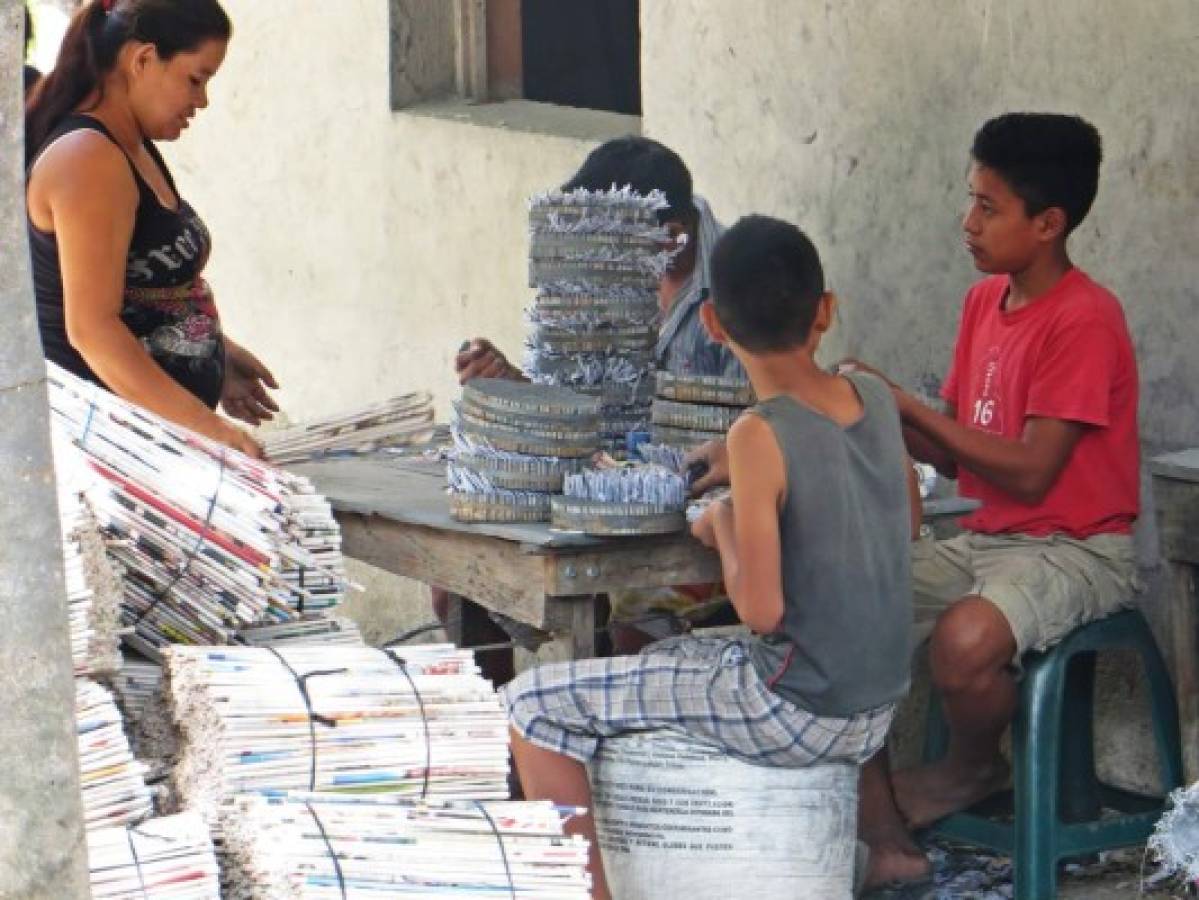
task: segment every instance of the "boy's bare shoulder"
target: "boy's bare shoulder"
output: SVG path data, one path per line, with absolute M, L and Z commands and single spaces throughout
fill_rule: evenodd
M 769 439 L 773 440 L 773 431 L 763 415 L 751 407 L 736 419 L 728 432 L 727 439 L 730 448 L 739 444 L 744 444 Z

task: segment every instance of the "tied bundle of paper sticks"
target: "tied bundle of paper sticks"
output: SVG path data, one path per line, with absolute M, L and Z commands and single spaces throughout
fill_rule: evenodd
M 380 797 L 340 797 L 318 794 L 290 793 L 273 796 L 239 796 L 222 808 L 227 899 L 232 900 L 321 900 L 355 896 L 431 898 L 521 897 L 542 900 L 586 900 L 590 895 L 590 878 L 586 871 L 588 844 L 583 838 L 564 836 L 563 819 L 578 810 L 563 810 L 542 802 L 465 802 L 416 804 L 409 801 Z
M 430 393 L 421 391 L 406 394 L 308 423 L 267 433 L 264 437 L 264 446 L 268 459 L 280 466 L 328 456 L 364 454 L 381 448 L 411 446 L 429 441 L 434 434 L 432 399 Z
M 343 617 L 323 617 L 306 617 L 286 623 L 251 626 L 239 632 L 238 642 L 253 646 L 280 646 L 292 644 L 307 645 L 325 645 L 364 646 L 365 642 L 356 624 L 350 619 Z
M 394 653 L 363 647 L 173 647 L 167 652 L 166 679 L 172 718 L 180 732 L 180 754 L 173 775 L 173 787 L 183 806 L 211 814 L 218 802 L 234 793 L 277 789 L 400 793 L 416 797 L 507 798 L 508 738 L 506 718 L 492 685 L 480 675 L 471 652 L 448 645 L 418 645 Z
M 238 629 L 263 621 L 280 622 L 333 607 L 341 601 L 346 585 L 339 530 L 329 505 L 304 478 L 254 460 L 153 415 L 50 364 L 49 394 L 59 473 L 84 486 L 81 493 L 106 539 L 110 557 L 123 572 L 122 620 L 131 631 L 125 640 L 154 659 L 168 643 L 215 644 L 228 642 Z
M 86 828 L 91 829 L 103 826 L 124 825 L 141 821 L 151 814 L 151 797 L 144 780 L 145 767 L 133 758 L 120 715 L 109 691 L 95 682 L 76 679 L 76 723 L 82 794 Z
M 108 827 L 87 833 L 87 845 L 92 900 L 220 900 L 218 868 L 209 831 L 202 819 L 193 812 L 151 820 L 135 827 Z

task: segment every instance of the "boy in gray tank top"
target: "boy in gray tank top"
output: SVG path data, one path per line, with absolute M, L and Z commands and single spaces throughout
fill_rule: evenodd
M 797 228 L 777 220 L 755 216 L 740 220 L 717 244 L 712 261 L 714 300 L 703 307 L 704 324 L 744 365 L 761 402 L 729 431 L 732 502 L 714 502 L 692 529 L 696 537 L 719 552 L 732 604 L 753 635 L 729 638 L 678 637 L 652 644 L 638 655 L 546 665 L 526 672 L 502 690 L 510 715 L 513 754 L 526 797 L 591 808 L 586 766 L 605 737 L 660 729 L 685 734 L 751 764 L 786 767 L 866 761 L 882 746 L 897 700 L 908 690 L 911 613 L 908 546 L 914 525 L 910 474 L 894 401 L 886 385 L 872 375 L 834 376 L 820 370 L 813 355 L 833 319 L 835 297 L 826 291 L 817 251 Z M 572 818 L 566 829 L 590 839 L 594 897 L 609 897 L 590 815 Z

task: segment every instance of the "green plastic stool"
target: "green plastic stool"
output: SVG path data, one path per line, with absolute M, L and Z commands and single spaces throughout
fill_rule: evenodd
M 1013 784 L 1006 820 L 993 817 L 996 806 L 992 801 L 938 821 L 926 833 L 1011 855 L 1016 900 L 1050 900 L 1056 896 L 1057 864 L 1061 859 L 1144 842 L 1148 838 L 1164 808 L 1164 799 L 1122 790 L 1100 782 L 1095 773 L 1093 741 L 1094 678 L 1098 651 L 1125 649 L 1138 651 L 1148 680 L 1154 732 L 1162 783 L 1166 793 L 1183 784 L 1178 715 L 1174 690 L 1163 660 L 1144 618 L 1136 610 L 1127 610 L 1078 628 L 1046 653 L 1032 653 L 1025 657 L 1019 709 L 1012 726 Z M 926 763 L 942 758 L 947 749 L 948 733 L 936 694 L 930 700 L 924 755 Z M 1100 818 L 1102 809 L 1119 811 L 1119 815 Z

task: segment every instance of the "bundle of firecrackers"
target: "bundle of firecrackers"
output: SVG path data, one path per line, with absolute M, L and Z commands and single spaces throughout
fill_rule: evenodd
M 668 207 L 665 195 L 657 191 L 644 195 L 616 187 L 607 191 L 550 192 L 534 196 L 529 203 L 530 258 L 529 283 L 537 292 L 527 312 L 529 330 L 526 341 L 525 372 L 535 382 L 568 387 L 599 399 L 601 448 L 618 458 L 627 454 L 627 434 L 646 428 L 653 394 L 653 373 L 659 321 L 658 284 L 679 247 L 672 245 L 670 233 L 659 223 L 659 214 Z

